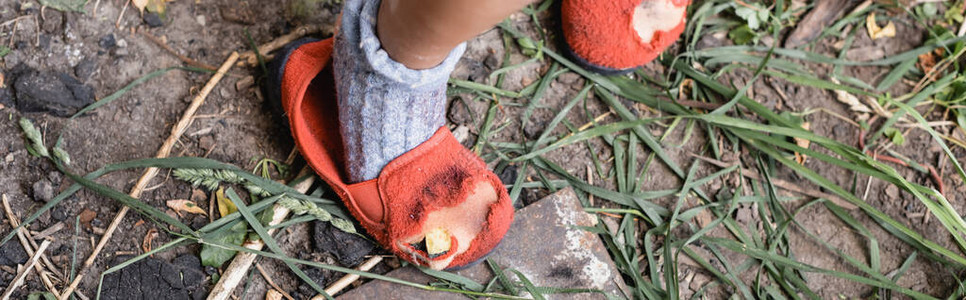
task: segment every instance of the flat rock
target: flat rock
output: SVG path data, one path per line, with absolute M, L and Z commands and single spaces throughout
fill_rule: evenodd
M 171 263 L 153 258 L 146 258 L 127 266 L 119 271 L 104 276 L 102 299 L 204 299 L 207 295 L 207 291 L 204 286 L 206 276 L 197 257 L 190 255 L 185 255 L 174 259 Z M 118 257 L 112 265 L 116 265 L 125 261 L 131 257 Z
M 55 72 L 49 72 L 27 69 L 15 75 L 13 86 L 18 109 L 22 112 L 46 112 L 56 116 L 67 117 L 94 101 L 93 89 L 67 74 Z
M 598 235 L 576 228 L 580 226 L 594 226 L 592 217 L 584 212 L 573 191 L 568 188 L 551 195 L 517 212 L 513 225 L 499 247 L 489 258 L 502 268 L 518 270 L 537 286 L 552 287 L 598 289 L 615 296 L 623 294 L 620 290 L 626 288 L 620 275 Z M 374 280 L 342 295 L 337 299 L 454 299 L 460 296 L 447 293 L 426 291 L 381 281 Z M 493 271 L 484 262 L 455 273 L 485 285 L 493 278 Z M 412 267 L 406 267 L 389 272 L 388 276 L 414 282 L 427 284 L 435 280 Z M 603 299 L 603 294 L 558 294 L 545 296 L 549 299 Z M 509 278 L 516 278 L 515 274 L 507 272 Z

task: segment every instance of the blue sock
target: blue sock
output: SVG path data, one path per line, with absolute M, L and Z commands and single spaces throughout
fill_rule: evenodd
M 375 29 L 380 0 L 346 0 L 339 32 L 335 39 L 334 69 L 339 101 L 339 115 L 343 140 L 345 146 L 347 174 L 351 182 L 360 182 L 376 178 L 389 162 L 426 141 L 445 123 L 446 95 L 446 84 L 450 74 L 465 50 L 465 43 L 455 48 L 441 64 L 431 69 L 413 70 L 391 59 L 382 48 Z

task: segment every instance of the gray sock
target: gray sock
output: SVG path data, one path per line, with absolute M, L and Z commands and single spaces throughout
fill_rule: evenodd
M 445 122 L 446 84 L 450 74 L 465 50 L 465 43 L 455 48 L 439 66 L 424 70 L 412 70 L 391 59 L 381 47 L 375 28 L 380 0 L 346 0 L 343 10 L 341 29 L 336 37 L 334 57 L 334 69 L 339 101 L 339 115 L 346 156 L 347 172 L 350 182 L 360 182 L 376 178 L 386 164 L 429 139 Z

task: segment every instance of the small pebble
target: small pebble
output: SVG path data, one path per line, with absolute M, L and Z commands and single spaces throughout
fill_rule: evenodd
M 54 192 L 53 187 L 50 181 L 44 179 L 34 183 L 32 186 L 34 200 L 37 201 L 49 202 L 54 196 Z
M 113 34 L 107 34 L 100 39 L 98 43 L 99 46 L 105 49 L 109 49 L 118 46 L 118 42 L 115 38 Z
M 67 209 L 65 205 L 56 205 L 51 209 L 50 213 L 52 218 L 56 221 L 63 221 L 68 218 L 67 213 Z
M 154 28 L 160 27 L 164 25 L 164 23 L 161 19 L 159 15 L 155 13 L 146 13 L 143 18 L 145 22 L 149 27 Z

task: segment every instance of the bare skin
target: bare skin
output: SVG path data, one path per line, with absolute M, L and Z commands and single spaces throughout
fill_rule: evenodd
M 439 65 L 456 46 L 491 28 L 514 12 L 521 9 L 535 0 L 383 0 L 378 14 L 377 33 L 383 46 L 391 58 L 412 69 L 427 69 Z

